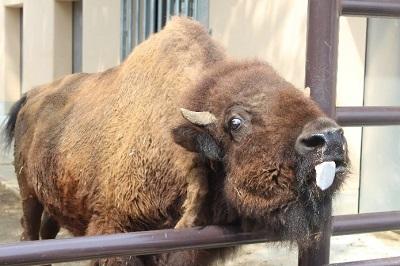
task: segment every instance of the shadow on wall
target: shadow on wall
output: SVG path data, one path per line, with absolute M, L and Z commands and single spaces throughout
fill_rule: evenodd
M 260 0 L 256 1 L 236 0 L 221 1 L 213 0 L 210 3 L 210 25 L 213 37 L 222 43 L 227 49 L 230 55 L 241 58 L 257 58 L 268 61 L 281 75 L 301 89 L 304 85 L 306 45 L 307 12 L 308 1 L 276 0 Z

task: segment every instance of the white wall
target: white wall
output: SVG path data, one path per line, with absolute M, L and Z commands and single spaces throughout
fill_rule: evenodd
M 10 107 L 5 103 L 17 100 L 19 98 L 21 85 L 20 82 L 20 29 L 20 12 L 21 8 L 20 5 L 13 4 L 13 5 L 2 8 L 0 12 L 0 20 L 3 26 L 4 25 L 3 29 L 0 33 L 2 35 L 0 39 L 0 64 L 1 70 L 0 77 L 1 87 L 6 89 L 1 90 L 0 95 L 1 108 L 0 113 L 5 113 L 7 108 Z
M 19 37 L 17 29 L 19 21 L 16 16 L 10 16 L 17 7 L 23 7 L 23 61 L 22 92 L 27 91 L 38 85 L 50 82 L 72 72 L 72 0 L 30 0 L 26 1 L 20 0 L 0 0 L 1 11 L 0 16 L 0 55 L 1 62 L 0 81 L 1 88 L 0 101 L 14 102 L 20 97 L 19 80 Z M 85 72 L 97 72 L 119 64 L 120 60 L 120 1 L 98 0 L 83 0 L 82 67 Z
M 107 69 L 120 63 L 120 35 L 121 31 L 120 26 L 120 1 L 100 0 L 83 0 L 83 7 L 82 18 L 83 30 L 82 37 L 83 41 L 82 48 L 82 72 L 95 72 Z
M 212 36 L 222 43 L 228 50 L 231 55 L 242 58 L 256 57 L 261 58 L 271 63 L 276 69 L 280 73 L 297 87 L 304 87 L 305 65 L 305 46 L 307 19 L 307 1 L 279 0 L 259 0 L 255 1 L 241 0 L 228 0 L 224 1 L 214 0 L 210 0 L 210 27 L 212 31 Z
M 360 208 L 361 212 L 387 211 L 400 210 L 400 126 L 385 126 L 383 127 L 365 127 L 363 133 L 363 145 L 362 168 L 361 191 Z M 368 29 L 367 54 L 365 88 L 365 105 L 374 106 L 400 106 L 400 50 L 399 46 L 400 34 L 400 20 L 394 19 L 373 18 L 369 20 Z

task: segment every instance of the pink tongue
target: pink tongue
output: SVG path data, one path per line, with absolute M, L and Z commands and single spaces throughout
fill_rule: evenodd
M 315 166 L 316 176 L 316 183 L 318 187 L 322 190 L 325 190 L 331 186 L 334 180 L 335 175 L 336 165 L 334 161 L 328 161 L 319 164 Z

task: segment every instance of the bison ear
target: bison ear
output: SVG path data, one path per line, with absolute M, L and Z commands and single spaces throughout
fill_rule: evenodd
M 183 124 L 172 130 L 173 139 L 176 143 L 189 151 L 198 153 L 202 156 L 206 158 L 211 160 L 218 161 L 222 160 L 223 154 L 222 150 L 217 143 L 213 137 L 203 128 L 201 128 L 192 124 Z

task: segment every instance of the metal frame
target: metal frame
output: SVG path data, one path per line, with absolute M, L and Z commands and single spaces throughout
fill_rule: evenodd
M 214 248 L 256 243 L 277 241 L 281 238 L 268 232 L 242 232 L 239 228 L 231 227 L 208 226 L 176 230 L 171 229 L 106 235 L 101 236 L 79 237 L 67 239 L 32 241 L 0 245 L 0 265 L 25 265 L 42 264 L 72 261 L 116 256 L 133 255 L 146 255 L 178 250 Z M 333 235 L 342 235 L 358 233 L 382 231 L 394 229 L 400 229 L 400 212 L 375 213 L 356 215 L 343 215 L 334 217 L 332 221 L 332 229 Z M 307 264 L 311 265 L 321 265 L 319 264 Z
M 378 259 L 371 260 L 357 261 L 341 263 L 329 264 L 332 266 L 389 266 L 400 265 L 400 257 L 394 257 L 390 258 Z
M 177 250 L 199 248 L 213 248 L 278 240 L 278 237 L 261 232 L 246 233 L 232 227 L 207 226 L 203 228 L 195 228 L 180 230 L 164 230 L 130 233 L 56 240 L 44 240 L 4 245 L 0 245 L 0 265 L 28 265 L 70 261 L 122 255 L 139 255 L 154 254 Z M 329 116 L 336 118 L 343 125 L 377 125 L 400 124 L 400 107 L 336 107 L 336 81 L 339 15 L 400 16 L 400 0 L 323 0 L 309 0 L 309 13 L 307 47 L 306 86 L 311 87 L 311 95 L 314 99 Z M 400 229 L 400 211 L 365 214 L 336 216 L 323 224 L 324 232 L 320 241 L 310 248 L 299 247 L 299 265 L 321 265 L 329 263 L 329 244 L 331 235 L 339 235 Z M 330 265 L 400 265 L 400 257 L 392 258 L 335 264 Z M 330 202 L 326 207 L 331 208 Z
M 329 116 L 336 119 L 342 126 L 387 125 L 400 124 L 400 107 L 336 107 L 336 83 L 339 18 L 342 15 L 367 16 L 385 16 L 389 17 L 400 16 L 400 0 L 309 0 L 309 9 L 307 43 L 306 74 L 306 86 L 310 88 L 312 97 Z M 388 230 L 394 229 L 400 225 L 400 217 L 391 212 L 378 214 L 366 220 L 361 219 L 362 215 L 354 216 L 352 228 L 348 233 L 372 232 L 384 228 Z M 330 227 L 325 227 L 323 236 L 319 242 L 314 245 L 314 251 L 309 248 L 299 254 L 299 265 L 321 265 L 329 263 L 330 238 Z M 356 265 L 372 265 L 367 262 L 360 262 Z M 391 219 L 392 224 L 387 222 Z M 375 262 L 384 260 L 375 260 Z
M 207 28 L 209 24 L 209 16 L 208 12 L 209 8 L 209 0 L 127 0 L 121 0 L 121 62 L 129 55 L 133 48 L 145 40 L 152 34 L 160 30 L 172 16 L 179 15 L 190 16 L 197 20 Z
M 72 4 L 72 73 L 77 73 L 82 72 L 82 11 L 83 5 L 82 0 L 77 0 L 79 1 L 73 1 Z

